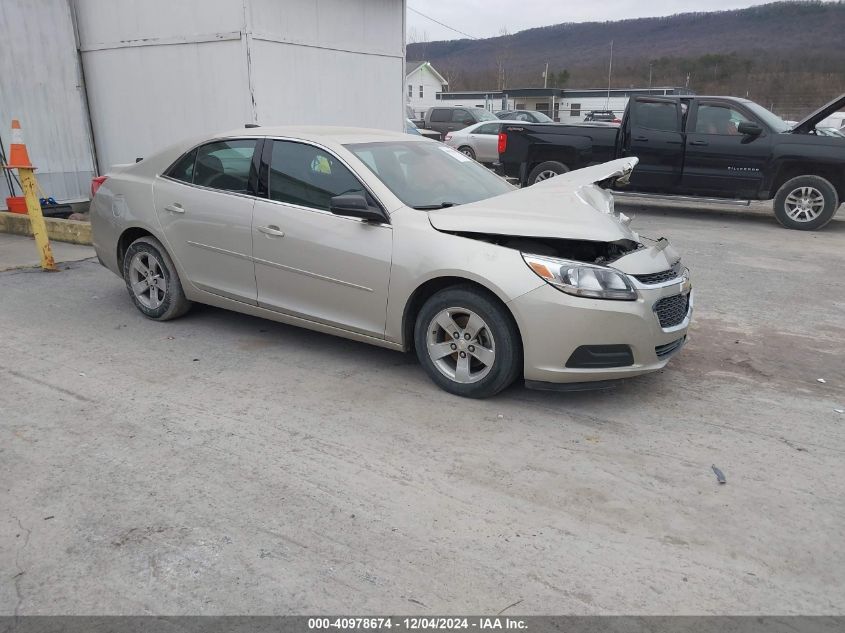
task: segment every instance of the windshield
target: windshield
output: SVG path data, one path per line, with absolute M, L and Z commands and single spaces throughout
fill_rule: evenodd
M 743 102 L 745 106 L 774 131 L 780 133 L 789 131 L 792 127 L 782 119 L 770 111 L 756 103 L 752 102 Z
M 538 111 L 533 113 L 533 114 L 536 118 L 538 122 L 546 123 L 547 122 L 555 122 L 551 118 L 542 112 Z
M 500 195 L 515 188 L 475 161 L 450 147 L 431 141 L 391 141 L 345 145 L 345 147 L 364 163 L 404 204 L 415 208 L 426 209 L 470 203 Z

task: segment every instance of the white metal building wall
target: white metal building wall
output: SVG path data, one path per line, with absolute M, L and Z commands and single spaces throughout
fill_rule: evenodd
M 184 138 L 242 126 L 249 121 L 267 125 L 307 123 L 366 126 L 400 130 L 404 120 L 402 92 L 396 88 L 404 81 L 404 34 L 405 0 L 147 0 L 72 0 L 75 8 L 98 158 L 102 172 L 112 164 L 128 162 Z
M 45 194 L 61 201 L 78 201 L 88 199 L 94 168 L 94 160 L 85 100 L 70 11 L 67 0 L 3 0 L 0 4 L 0 135 L 8 152 L 11 119 L 18 118 L 21 123 L 30 158 L 37 169 L 38 181 Z M 0 207 L 5 208 L 4 201 L 9 194 L 4 181 L 0 178 Z

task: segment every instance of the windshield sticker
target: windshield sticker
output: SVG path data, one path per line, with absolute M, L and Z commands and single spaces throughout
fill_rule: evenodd
M 438 148 L 443 151 L 455 159 L 461 162 L 468 162 L 472 160 L 472 159 L 452 148 L 447 146 L 442 146 Z

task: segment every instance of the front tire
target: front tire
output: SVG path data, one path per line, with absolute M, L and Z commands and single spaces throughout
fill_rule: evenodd
M 134 241 L 127 249 L 123 261 L 123 276 L 130 295 L 135 305 L 142 314 L 153 320 L 164 321 L 176 318 L 186 313 L 192 304 L 185 296 L 178 273 L 171 259 L 160 242 L 152 237 L 143 237 Z
M 781 186 L 774 199 L 774 213 L 780 224 L 789 229 L 804 230 L 816 230 L 823 227 L 832 220 L 839 206 L 839 198 L 835 188 L 827 179 L 817 176 L 806 175 L 792 178 Z
M 546 161 L 536 166 L 530 173 L 528 179 L 528 186 L 532 185 L 538 182 L 570 171 L 567 165 L 557 161 Z
M 432 380 L 445 391 L 464 397 L 483 398 L 493 396 L 512 384 L 522 371 L 522 345 L 516 325 L 505 307 L 489 294 L 471 286 L 454 286 L 440 291 L 426 301 L 416 319 L 414 337 L 416 352 L 421 364 Z

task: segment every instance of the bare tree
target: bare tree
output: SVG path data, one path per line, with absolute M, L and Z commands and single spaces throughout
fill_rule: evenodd
M 418 31 L 416 27 L 412 27 L 407 33 L 407 44 L 421 44 L 419 59 L 423 61 L 427 60 L 426 56 L 427 44 L 429 40 L 428 35 L 426 30 Z
M 506 26 L 503 26 L 499 32 L 495 58 L 497 69 L 497 90 L 505 90 L 507 85 L 506 78 L 509 65 L 512 59 L 511 42 L 511 35 Z

